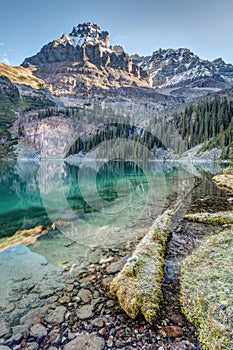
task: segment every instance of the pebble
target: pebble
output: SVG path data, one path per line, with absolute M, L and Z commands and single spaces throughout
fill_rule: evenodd
M 93 305 L 85 305 L 81 307 L 77 310 L 77 315 L 79 319 L 83 320 L 87 319 L 91 317 L 93 312 Z
M 8 304 L 4 311 L 6 313 L 10 313 L 15 309 L 15 305 L 13 304 Z
M 59 324 L 63 322 L 64 320 L 65 315 L 66 311 L 66 307 L 65 307 L 61 305 L 61 306 L 56 307 L 54 310 L 50 310 L 49 314 L 46 317 L 46 321 L 49 323 L 57 323 Z
M 124 265 L 122 261 L 117 261 L 119 262 L 114 262 L 109 265 L 106 269 L 106 272 L 111 275 L 113 275 L 117 273 L 122 269 L 123 265 Z
M 70 298 L 67 296 L 63 296 L 65 297 L 62 297 L 59 299 L 58 300 L 59 303 L 62 304 L 68 304 L 70 302 Z
M 91 299 L 92 298 L 92 294 L 89 289 L 81 289 L 78 294 L 78 296 L 84 303 L 88 303 Z
M 8 335 L 9 335 L 10 331 L 10 327 L 9 326 L 6 322 L 2 321 L 1 323 L 0 321 L 0 337 L 2 337 Z
M 51 331 L 49 335 L 50 341 L 53 344 L 59 345 L 59 344 L 61 340 L 61 336 L 60 331 L 59 329 L 55 329 Z
M 80 334 L 82 335 L 78 335 L 78 337 L 73 340 L 65 345 L 64 350 L 79 350 L 77 349 L 84 350 L 102 350 L 104 347 L 105 343 L 104 339 L 99 337 L 94 334 Z
M 54 290 L 47 290 L 45 291 L 40 294 L 40 298 L 43 299 L 48 298 L 54 295 Z
M 167 335 L 175 337 L 182 337 L 183 335 L 183 329 L 179 326 L 165 326 L 167 327 L 162 327 L 162 331 L 166 333 Z
M 30 335 L 38 339 L 39 340 L 40 340 L 45 337 L 47 336 L 47 331 L 45 327 L 46 326 L 44 326 L 40 324 L 36 324 L 32 327 L 31 327 L 30 331 Z
M 31 342 L 27 344 L 27 350 L 39 350 L 39 345 L 35 342 Z

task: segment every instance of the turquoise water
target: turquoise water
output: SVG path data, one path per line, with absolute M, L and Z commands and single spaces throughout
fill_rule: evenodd
M 90 160 L 79 167 L 62 161 L 20 162 L 16 163 L 0 162 L 0 318 L 9 318 L 10 323 L 19 318 L 31 309 L 33 302 L 30 293 L 21 291 L 29 285 L 35 285 L 43 292 L 64 288 L 64 282 L 67 276 L 71 276 L 92 263 L 98 263 L 104 256 L 105 249 L 116 249 L 132 245 L 148 231 L 158 215 L 174 201 L 183 201 L 184 196 L 194 187 L 194 175 L 200 177 L 203 170 L 210 170 L 207 164 L 202 165 L 198 172 L 191 164 L 183 164 L 156 162 L 143 163 L 139 161 L 136 165 L 130 161 L 124 162 L 120 160 L 108 162 L 96 160 Z M 13 301 L 14 312 L 8 313 Z M 24 297 L 18 301 L 19 293 Z M 217 172 L 221 169 L 217 167 L 213 172 Z
M 12 163 L 4 162 L 0 163 L 0 238 L 12 236 L 18 231 L 31 229 L 39 225 L 48 226 L 55 224 L 60 231 L 72 239 L 79 239 L 82 243 L 92 245 L 89 233 L 91 229 L 94 241 L 98 240 L 98 234 L 95 234 L 96 229 L 116 230 L 119 236 L 122 230 L 129 226 L 136 228 L 142 226 L 139 222 L 144 220 L 144 226 L 148 226 L 163 209 L 166 201 L 173 193 L 178 193 L 180 189 L 180 184 L 185 173 L 172 164 L 155 163 L 143 164 L 135 164 L 131 162 L 114 161 L 106 163 L 100 162 L 89 163 L 83 167 L 73 166 L 60 161 L 51 161 L 38 163 L 30 162 Z M 80 236 L 77 230 L 77 226 L 83 228 Z M 88 236 L 88 241 L 84 238 Z

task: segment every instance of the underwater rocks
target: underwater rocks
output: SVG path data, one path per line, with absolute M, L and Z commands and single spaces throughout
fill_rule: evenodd
M 133 248 L 126 246 L 107 248 L 103 248 L 99 262 L 83 266 L 78 270 L 70 270 L 59 275 L 59 271 L 46 274 L 40 284 L 37 280 L 18 278 L 12 286 L 10 298 L 14 308 L 12 312 L 6 313 L 8 306 L 0 307 L 0 318 L 5 320 L 0 338 L 0 350 L 10 349 L 17 350 L 64 350 L 81 349 L 85 350 L 130 349 L 151 350 L 166 349 L 169 344 L 176 349 L 195 349 L 186 334 L 181 335 L 182 331 L 175 336 L 162 331 L 155 326 L 150 326 L 141 316 L 134 320 L 130 319 L 120 307 L 116 298 L 109 293 L 109 285 L 117 271 L 126 261 Z M 164 320 L 163 326 L 169 326 Z M 42 267 L 48 269 L 49 264 Z M 176 322 L 171 325 L 178 326 Z

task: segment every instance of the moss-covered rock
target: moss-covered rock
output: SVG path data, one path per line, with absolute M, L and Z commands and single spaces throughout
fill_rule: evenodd
M 192 254 L 184 260 L 181 269 L 181 278 L 180 282 L 181 288 L 181 301 L 183 311 L 187 317 L 196 326 L 204 350 L 225 350 L 233 349 L 233 335 L 232 331 L 233 313 L 233 291 L 232 287 L 233 277 L 232 271 L 233 261 L 233 233 L 232 229 L 227 229 L 216 235 L 212 236 L 205 241 Z
M 202 213 L 188 214 L 184 216 L 184 219 L 191 221 L 205 223 L 213 224 L 218 225 L 229 224 L 233 224 L 233 212 L 227 211 L 226 212 L 208 213 Z
M 231 170 L 229 170 L 229 173 L 226 173 L 214 176 L 213 179 L 213 180 L 219 187 L 223 187 L 228 189 L 233 190 L 233 176 L 231 172 Z
M 127 262 L 123 269 L 113 280 L 110 287 L 110 290 L 112 294 L 117 296 L 121 307 L 133 320 L 141 312 L 147 321 L 151 324 L 155 321 L 159 311 L 162 294 L 161 288 L 163 276 L 163 269 L 165 262 L 164 258 L 167 240 L 171 231 L 171 224 L 175 211 L 173 210 L 168 210 L 158 217 L 150 231 L 144 237 L 137 247 L 132 256 Z

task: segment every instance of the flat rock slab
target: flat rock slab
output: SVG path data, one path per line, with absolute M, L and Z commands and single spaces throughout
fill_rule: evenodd
M 104 348 L 105 344 L 105 343 L 104 339 L 92 334 L 82 334 L 67 344 L 65 345 L 64 350 L 101 350 Z

